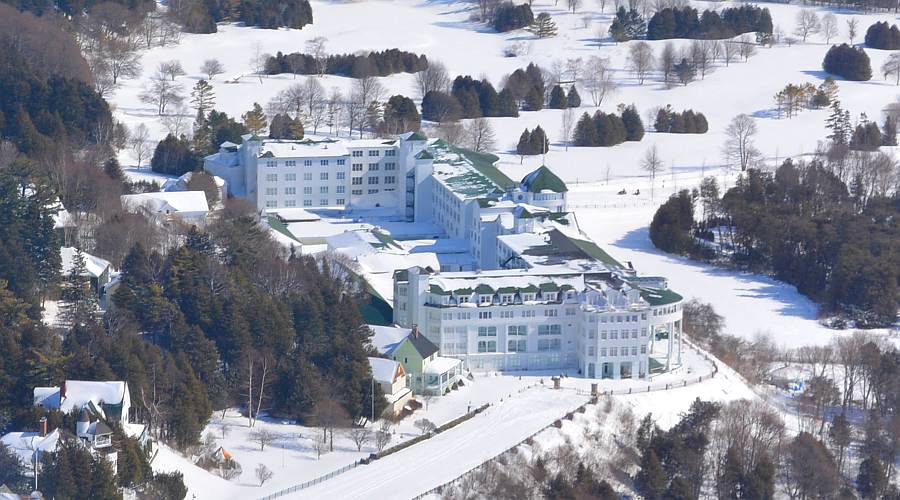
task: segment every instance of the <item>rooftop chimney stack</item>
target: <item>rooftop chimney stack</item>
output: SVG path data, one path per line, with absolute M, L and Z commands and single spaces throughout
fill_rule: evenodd
M 43 437 L 47 436 L 48 432 L 48 421 L 45 415 L 39 420 L 40 426 L 40 436 Z
M 59 399 L 60 397 L 60 405 L 66 396 L 66 381 L 64 380 L 61 384 L 59 394 L 60 394 Z

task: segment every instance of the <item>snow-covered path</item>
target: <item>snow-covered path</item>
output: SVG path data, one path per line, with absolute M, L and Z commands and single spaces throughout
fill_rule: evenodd
M 376 498 L 382 500 L 411 498 L 453 479 L 518 443 L 561 417 L 567 412 L 587 402 L 589 398 L 570 390 L 554 390 L 540 386 L 524 392 L 435 437 L 365 466 L 361 466 L 329 481 L 297 493 L 293 498 L 326 498 L 346 500 Z

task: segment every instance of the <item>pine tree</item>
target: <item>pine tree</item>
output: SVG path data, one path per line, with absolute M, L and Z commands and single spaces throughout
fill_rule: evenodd
M 641 118 L 634 105 L 633 104 L 623 108 L 621 118 L 626 131 L 625 141 L 640 141 L 644 135 L 645 131 Z
M 667 488 L 667 482 L 666 475 L 663 469 L 655 451 L 651 447 L 642 455 L 639 472 L 637 474 L 635 481 L 635 485 L 638 492 L 647 500 L 658 500 L 662 499 Z
M 525 155 L 529 155 L 533 154 L 531 148 L 531 134 L 527 128 L 526 128 L 521 135 L 516 148 L 516 152 L 520 157 L 520 164 L 522 163 Z
M 849 131 L 847 126 L 849 122 L 849 117 L 841 107 L 840 101 L 835 99 L 831 104 L 831 108 L 832 112 L 826 120 L 826 126 L 831 132 L 827 137 L 835 144 L 847 144 L 849 137 Z
M 529 139 L 531 154 L 546 154 L 549 150 L 549 140 L 543 129 L 539 125 L 531 132 L 530 141 Z
M 544 106 L 544 99 L 543 90 L 535 86 L 530 89 L 528 93 L 525 97 L 525 109 L 528 111 L 540 111 Z
M 205 113 L 215 107 L 215 96 L 213 88 L 206 80 L 201 79 L 194 86 L 191 93 L 191 103 L 198 113 Z
M 560 85 L 556 85 L 552 88 L 551 92 L 548 105 L 547 107 L 550 109 L 564 109 L 568 107 L 568 102 L 567 97 L 564 91 Z
M 547 12 L 540 12 L 535 18 L 529 29 L 534 34 L 539 38 L 544 38 L 556 36 L 557 32 L 557 28 L 555 23 Z
M 587 113 L 583 113 L 576 125 L 574 135 L 574 145 L 582 147 L 589 147 L 598 146 L 599 140 L 595 123 Z
M 576 86 L 572 85 L 569 90 L 567 97 L 568 107 L 573 108 L 577 108 L 581 106 L 581 100 L 580 96 L 577 91 Z
M 498 110 L 499 116 L 508 117 L 518 117 L 518 105 L 512 91 L 508 88 L 504 88 L 498 95 Z
M 686 58 L 682 58 L 681 62 L 676 64 L 674 68 L 675 73 L 683 85 L 686 85 L 695 79 L 696 71 L 692 63 L 689 62 Z
M 242 120 L 244 125 L 250 133 L 257 135 L 263 134 L 267 126 L 267 118 L 261 107 L 258 103 L 254 103 L 252 109 L 242 115 Z
M 863 499 L 878 499 L 888 483 L 888 478 L 884 467 L 879 459 L 875 457 L 869 457 L 860 462 L 859 471 L 856 480 L 857 488 L 860 494 Z
M 96 298 L 91 288 L 91 282 L 86 267 L 84 256 L 80 249 L 76 249 L 72 262 L 72 266 L 63 283 L 60 298 L 60 314 L 62 322 L 69 327 L 86 326 L 95 322 L 98 308 Z
M 893 119 L 889 115 L 885 120 L 884 124 L 882 128 L 882 145 L 887 146 L 897 146 L 897 138 L 896 140 L 897 130 L 896 125 Z

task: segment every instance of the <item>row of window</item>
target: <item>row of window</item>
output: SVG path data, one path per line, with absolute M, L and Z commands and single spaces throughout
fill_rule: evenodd
M 352 163 L 351 170 L 355 172 L 363 172 L 363 163 Z M 392 162 L 388 162 L 384 164 L 385 168 L 384 171 L 392 171 L 396 170 L 396 163 Z M 381 168 L 378 163 L 368 163 L 368 171 L 377 171 Z
M 538 352 L 560 351 L 562 347 L 561 339 L 542 339 L 538 341 Z M 497 352 L 497 341 L 493 340 L 480 340 L 477 344 L 477 353 L 493 353 Z M 509 340 L 507 343 L 507 352 L 527 352 L 527 344 L 525 340 Z
M 265 178 L 266 182 L 278 182 L 279 176 L 275 173 L 268 173 Z M 284 176 L 284 181 L 289 182 L 293 182 L 297 180 L 297 177 L 295 173 L 286 173 Z M 346 180 L 346 172 L 335 172 L 335 180 Z M 319 181 L 329 181 L 329 172 L 320 172 L 319 177 Z M 303 181 L 313 181 L 313 173 L 307 172 L 303 174 Z
M 621 349 L 617 347 L 612 347 L 608 348 L 602 347 L 599 350 L 600 357 L 605 357 L 628 356 L 630 351 L 630 356 L 636 356 L 638 353 L 638 346 L 633 346 L 631 347 L 621 347 Z M 593 357 L 595 353 L 595 349 L 594 346 L 589 346 L 587 356 Z M 647 346 L 643 344 L 640 348 L 640 354 L 647 354 Z
M 274 187 L 265 188 L 265 194 L 268 196 L 277 196 L 278 192 L 278 188 Z M 296 187 L 285 187 L 283 190 L 284 195 L 296 195 L 297 191 Z M 313 186 L 305 186 L 303 189 L 303 195 L 313 195 Z M 318 190 L 319 194 L 329 194 L 329 186 L 320 186 Z M 340 194 L 344 194 L 346 190 L 345 186 L 335 186 L 335 193 Z
M 544 336 L 551 335 L 562 335 L 561 325 L 557 324 L 551 324 L 549 325 L 538 325 L 538 335 Z M 522 336 L 527 335 L 528 331 L 527 325 L 509 325 L 507 328 L 507 335 L 514 336 Z M 480 326 L 477 331 L 479 337 L 493 337 L 497 336 L 497 326 Z M 464 332 L 465 327 L 462 327 Z
M 368 177 L 367 183 L 370 185 L 378 185 L 380 182 L 380 178 L 376 176 L 377 177 Z M 384 184 L 392 184 L 396 183 L 396 176 L 384 176 Z M 354 185 L 363 185 L 363 178 L 358 176 L 353 176 L 351 184 Z
M 297 167 L 297 160 L 286 160 L 283 162 L 283 166 L 290 167 Z M 279 166 L 278 161 L 276 160 L 266 160 L 265 166 L 270 168 Z M 318 161 L 320 166 L 330 166 L 330 159 L 322 159 Z M 346 166 L 346 161 L 344 158 L 335 160 L 336 165 L 341 166 Z M 303 166 L 308 167 L 313 166 L 313 160 L 303 160 Z
M 278 208 L 278 200 L 266 200 L 265 204 L 266 208 Z M 284 205 L 285 208 L 293 208 L 297 207 L 297 200 L 285 200 Z M 345 205 L 346 200 L 343 198 L 337 198 L 333 201 L 335 206 L 341 206 Z M 304 199 L 302 205 L 304 207 L 313 207 L 313 200 L 309 199 Z M 319 200 L 319 206 L 331 206 L 328 199 L 323 198 Z
M 384 157 L 392 157 L 396 156 L 396 150 L 390 149 L 384 151 Z M 380 157 L 380 150 L 368 150 L 368 157 Z M 351 152 L 353 157 L 363 157 L 365 153 L 361 150 L 355 150 Z

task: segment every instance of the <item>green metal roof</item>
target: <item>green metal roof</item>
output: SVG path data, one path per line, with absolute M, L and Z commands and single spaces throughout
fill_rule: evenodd
M 456 295 L 470 295 L 474 292 L 472 288 L 461 288 L 453 291 Z
M 434 159 L 434 156 L 426 150 L 424 150 L 417 154 L 415 158 L 418 159 Z
M 528 192 L 537 193 L 547 190 L 558 193 L 563 193 L 568 191 L 567 187 L 563 181 L 546 166 L 542 166 L 524 177 L 521 183 L 522 189 Z
M 608 265 L 620 268 L 624 268 L 624 265 L 619 262 L 598 246 L 594 242 L 586 240 L 581 240 L 569 237 L 569 240 L 581 250 L 591 257 Z
M 493 288 L 486 284 L 480 284 L 475 288 L 475 292 L 476 292 L 480 294 L 491 294 L 495 291 L 494 290 Z
M 516 184 L 494 165 L 499 159 L 495 154 L 481 153 L 451 145 L 444 140 L 438 139 L 429 145 L 428 150 L 434 158 L 435 174 L 456 193 L 468 197 L 481 197 L 486 195 L 502 193 L 507 189 L 512 187 Z M 451 168 L 441 171 L 441 164 Z
M 508 287 L 502 287 L 497 290 L 497 292 L 503 294 L 516 293 L 518 289 L 516 287 L 510 286 Z
M 433 294 L 442 295 L 451 295 L 451 291 L 445 291 L 442 289 L 437 285 L 430 285 L 429 292 Z
M 520 289 L 524 292 L 535 292 L 540 291 L 538 287 L 530 283 L 527 287 Z
M 287 227 L 279 217 L 270 215 L 271 216 L 267 216 L 267 220 L 269 227 L 278 232 L 290 238 L 295 241 L 300 242 L 289 230 Z
M 425 135 L 418 131 L 416 131 L 409 135 L 406 140 L 411 141 L 425 141 L 428 139 Z
M 655 289 L 648 288 L 644 289 L 641 289 L 641 295 L 651 306 L 658 306 L 676 303 L 683 300 L 682 296 L 669 289 Z
M 550 291 L 558 291 L 559 287 L 554 283 L 541 283 L 539 286 L 540 290 L 549 292 Z

